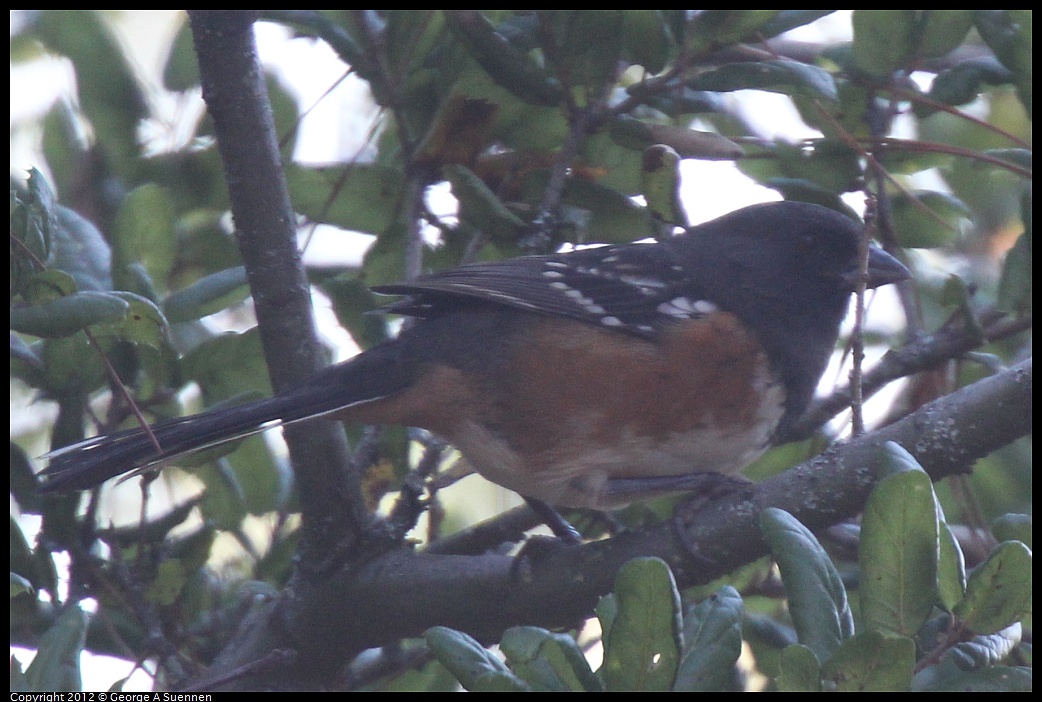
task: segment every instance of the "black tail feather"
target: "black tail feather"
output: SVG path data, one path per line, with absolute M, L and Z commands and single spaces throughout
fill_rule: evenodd
M 241 405 L 208 411 L 196 415 L 160 421 L 149 428 L 162 450 L 157 450 L 152 438 L 141 427 L 97 437 L 55 450 L 45 456 L 50 464 L 42 472 L 41 493 L 56 493 L 88 489 L 114 477 L 167 465 L 186 455 L 253 435 L 274 427 L 324 416 L 358 404 L 375 400 L 401 390 L 411 382 L 409 373 L 387 374 L 387 363 L 397 361 L 399 352 L 394 342 L 376 347 L 345 363 L 330 367 L 313 376 L 304 384 L 277 396 Z

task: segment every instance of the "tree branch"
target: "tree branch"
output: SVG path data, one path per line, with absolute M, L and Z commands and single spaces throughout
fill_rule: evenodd
M 301 653 L 301 666 L 290 673 L 294 683 L 306 685 L 338 669 L 362 650 L 419 634 L 432 625 L 448 625 L 493 641 L 506 627 L 523 624 L 568 628 L 591 614 L 596 598 L 610 590 L 618 567 L 635 556 L 658 556 L 671 564 L 681 587 L 706 583 L 768 553 L 759 532 L 759 513 L 768 506 L 783 507 L 816 530 L 858 513 L 877 478 L 877 465 L 884 443 L 894 440 L 909 450 L 935 479 L 968 471 L 973 461 L 1027 434 L 1031 429 L 1032 364 L 1030 360 L 930 403 L 892 425 L 833 448 L 788 472 L 705 505 L 682 504 L 674 521 L 575 548 L 554 544 L 526 548 L 516 557 L 494 554 L 455 556 L 414 553 L 403 548 L 381 556 L 358 568 L 346 567 L 309 591 L 307 599 L 287 592 L 279 605 L 280 620 L 308 636 L 292 643 Z M 235 646 L 234 659 L 221 664 L 237 668 L 268 653 L 272 642 L 270 627 L 257 628 L 263 647 Z M 275 680 L 260 677 L 243 684 L 266 686 Z M 286 670 L 280 670 L 280 684 L 286 684 Z
M 295 215 L 290 201 L 265 83 L 254 45 L 253 27 L 256 11 L 218 11 L 196 10 L 188 12 L 198 57 L 203 95 L 214 122 L 217 143 L 225 168 L 238 244 L 251 288 L 267 364 L 275 391 L 297 385 L 326 364 L 316 337 L 309 290 L 296 242 Z M 303 563 L 321 564 L 329 553 L 361 532 L 369 519 L 356 478 L 345 473 L 350 457 L 343 430 L 335 421 L 311 423 L 307 428 L 287 427 L 285 433 L 299 488 L 304 524 Z

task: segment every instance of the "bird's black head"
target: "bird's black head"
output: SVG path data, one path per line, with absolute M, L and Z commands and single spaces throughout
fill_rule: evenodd
M 858 249 L 863 227 L 839 212 L 813 204 L 794 202 L 776 202 L 744 208 L 692 229 L 680 238 L 693 238 L 698 245 L 682 247 L 694 259 L 685 262 L 698 270 L 708 295 L 722 307 L 734 313 L 756 331 L 787 387 L 787 419 L 793 419 L 804 410 L 836 344 L 839 328 L 858 280 L 859 262 Z M 866 284 L 870 289 L 908 278 L 909 271 L 892 256 L 875 247 L 870 249 Z

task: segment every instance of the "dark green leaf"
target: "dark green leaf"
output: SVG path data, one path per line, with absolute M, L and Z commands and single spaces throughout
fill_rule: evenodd
M 455 675 L 466 690 L 473 692 L 492 692 L 525 691 L 529 689 L 527 684 L 515 675 L 497 658 L 467 634 L 444 627 L 434 627 L 425 632 L 424 637 L 432 653 L 447 669 Z
M 964 670 L 974 670 L 996 665 L 1007 659 L 1022 639 L 1023 632 L 1022 625 L 1018 622 L 993 634 L 981 636 L 975 636 L 966 641 L 961 641 L 953 647 L 946 655 L 952 659 L 958 667 Z
M 853 621 L 845 589 L 833 563 L 812 533 L 789 513 L 776 508 L 767 508 L 761 515 L 761 529 L 781 572 L 789 604 L 790 613 L 801 644 L 808 646 L 822 662 L 826 660 L 839 646 L 842 641 L 853 634 Z
M 394 221 L 400 202 L 402 181 L 400 172 L 376 165 L 356 165 L 325 168 L 289 165 L 285 171 L 294 208 L 314 221 L 332 224 L 345 229 L 375 234 L 382 232 Z
M 640 558 L 629 561 L 619 570 L 613 592 L 618 608 L 611 630 L 610 637 L 605 639 L 604 663 L 599 671 L 608 691 L 667 691 L 671 689 L 676 672 L 680 649 L 679 639 L 681 629 L 679 596 L 671 571 L 664 561 L 652 558 Z
M 1008 251 L 1003 265 L 998 294 L 997 306 L 1001 309 L 1019 313 L 1030 313 L 1033 305 L 1032 287 L 1032 278 L 1033 274 L 1031 236 L 1027 233 L 1023 233 L 1017 240 L 1013 247 Z
M 112 337 L 158 349 L 164 345 L 169 325 L 163 314 L 151 300 L 129 292 L 117 291 L 111 294 L 125 301 L 128 305 L 127 311 L 124 317 L 116 322 L 98 325 L 92 329 L 98 338 Z
M 489 21 L 477 10 L 446 11 L 446 24 L 471 55 L 496 83 L 524 100 L 537 104 L 549 106 L 558 104 L 562 94 L 560 84 L 526 54 L 521 53 L 497 33 Z
M 506 631 L 501 639 L 500 647 L 512 671 L 528 683 L 534 691 L 573 692 L 603 692 L 603 685 L 591 669 L 582 651 L 570 635 L 554 633 L 535 627 L 514 627 Z
M 624 17 L 623 55 L 633 63 L 644 67 L 649 73 L 654 74 L 661 72 L 669 62 L 677 47 L 662 10 L 649 10 L 625 10 Z
M 823 678 L 836 692 L 883 692 L 906 691 L 910 686 L 915 665 L 915 644 L 911 638 L 889 635 L 876 631 L 869 631 L 847 639 L 822 667 Z
M 976 568 L 968 579 L 965 598 L 954 608 L 953 613 L 965 622 L 967 627 L 978 634 L 989 634 L 997 632 L 1017 622 L 1029 612 L 1032 595 L 1032 553 L 1021 541 L 1007 541 L 1000 544 L 992 551 L 987 560 Z
M 147 101 L 128 60 L 109 28 L 102 12 L 93 10 L 54 10 L 41 13 L 38 27 L 41 37 L 52 50 L 69 58 L 74 65 L 80 106 L 92 124 L 94 138 L 99 142 L 107 164 L 127 180 L 131 180 L 140 151 L 137 138 L 137 126 L 148 114 Z
M 789 95 L 799 95 L 831 101 L 838 100 L 838 94 L 832 74 L 818 67 L 793 60 L 780 59 L 757 62 L 732 63 L 699 75 L 685 84 L 693 90 L 726 92 L 747 89 L 757 89 Z
M 938 528 L 937 509 L 930 479 L 922 469 L 916 467 L 903 470 L 881 480 L 870 495 L 863 514 L 859 555 L 861 574 L 860 602 L 863 620 L 867 629 L 913 636 L 926 620 L 937 598 Z M 907 467 L 910 456 L 896 445 L 888 445 L 885 458 L 888 463 L 900 462 Z
M 932 191 L 921 191 L 913 193 L 902 193 L 892 197 L 892 214 L 893 226 L 901 246 L 907 248 L 934 248 L 949 244 L 961 234 L 964 223 L 970 214 L 969 208 L 960 200 L 949 194 Z
M 965 592 L 966 578 L 965 558 L 961 546 L 946 521 L 938 503 L 937 507 L 939 530 L 938 593 L 941 606 L 950 611 L 962 598 Z
M 495 241 L 512 243 L 520 236 L 526 224 L 510 211 L 488 187 L 471 171 L 463 166 L 454 165 L 444 167 L 446 177 L 452 185 L 453 193 L 460 202 L 459 213 L 461 223 L 482 232 Z
M 161 562 L 157 568 L 155 577 L 143 594 L 146 601 L 162 606 L 169 606 L 175 603 L 186 585 L 186 572 L 182 563 L 175 559 L 168 559 Z
M 779 674 L 776 681 L 779 692 L 819 692 L 821 688 L 821 667 L 813 651 L 808 647 L 798 644 L 793 644 L 783 649 L 779 665 Z
M 581 208 L 589 212 L 588 232 L 577 241 L 605 243 L 628 242 L 643 238 L 652 234 L 651 219 L 646 208 L 636 204 L 630 199 L 613 189 L 591 182 L 572 179 L 566 186 L 564 195 L 562 199 L 565 204 Z
M 82 689 L 79 660 L 84 644 L 88 620 L 86 613 L 77 606 L 69 606 L 62 611 L 51 626 L 40 639 L 36 657 L 26 671 L 25 675 L 31 690 L 53 692 L 78 692 Z
M 144 264 L 152 280 L 164 285 L 173 264 L 174 254 L 174 217 L 173 204 L 168 192 L 163 188 L 154 184 L 146 184 L 136 188 L 126 195 L 116 216 L 112 231 L 113 283 L 117 289 L 136 290 L 134 286 L 128 283 L 125 268 L 131 264 L 139 262 Z
M 701 10 L 688 24 L 685 30 L 685 43 L 689 51 L 699 52 L 722 47 L 752 37 L 764 26 L 775 19 L 782 11 L 778 10 Z
M 684 645 L 673 689 L 677 692 L 704 692 L 724 690 L 734 676 L 734 668 L 742 651 L 742 624 L 743 606 L 741 596 L 733 587 L 725 586 L 704 601 L 688 610 L 684 618 L 683 640 Z
M 56 338 L 68 336 L 91 325 L 122 321 L 129 310 L 129 304 L 114 294 L 89 291 L 75 293 L 40 305 L 16 307 L 11 310 L 10 324 L 12 329 L 19 332 L 47 338 Z
M 245 299 L 249 293 L 244 267 L 235 267 L 212 274 L 197 281 L 191 285 L 168 296 L 163 302 L 162 307 L 167 319 L 171 323 L 187 322 L 213 314 Z
M 552 24 L 558 23 L 562 25 L 554 59 L 558 71 L 568 75 L 573 91 L 573 95 L 579 107 L 589 107 L 605 98 L 616 81 L 619 61 L 623 46 L 623 10 L 588 9 L 586 10 L 558 11 L 546 13 Z
M 918 19 L 916 10 L 855 10 L 853 16 L 853 56 L 856 67 L 867 75 L 883 78 L 898 70 L 905 68 L 915 52 L 918 29 Z
M 1018 540 L 1022 542 L 1030 549 L 1032 548 L 1032 516 L 1025 514 L 1005 514 L 995 520 L 991 525 L 995 538 L 1000 541 L 1007 541 Z
M 1028 10 L 973 10 L 974 25 L 981 37 L 994 52 L 996 56 L 1014 75 L 1019 96 L 1030 117 L 1032 109 L 1032 99 L 1031 82 L 1033 62 L 1032 49 L 1032 12 Z
M 921 19 L 922 26 L 918 49 L 920 55 L 930 57 L 939 57 L 947 54 L 962 44 L 973 24 L 973 19 L 970 10 L 924 10 Z
M 992 57 L 979 57 L 965 60 L 939 73 L 934 80 L 927 95 L 932 100 L 950 105 L 963 105 L 978 98 L 983 89 L 982 84 L 1000 85 L 1012 82 L 1014 75 Z M 927 105 L 916 105 L 916 114 L 922 118 L 933 113 L 934 109 Z
M 106 291 L 112 289 L 111 264 L 111 251 L 108 243 L 93 224 L 72 210 L 58 205 L 55 211 L 56 225 L 50 267 L 67 272 L 75 279 L 79 291 Z

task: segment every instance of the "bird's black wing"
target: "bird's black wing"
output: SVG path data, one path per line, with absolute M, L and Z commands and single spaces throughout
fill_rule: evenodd
M 432 317 L 467 301 L 478 301 L 499 304 L 536 313 L 564 317 L 643 337 L 655 337 L 665 325 L 675 321 L 700 317 L 713 309 L 712 303 L 704 298 L 700 284 L 685 273 L 669 248 L 657 243 L 639 243 L 599 247 L 546 256 L 534 256 L 497 262 L 471 264 L 400 283 L 372 287 L 376 293 L 409 296 L 388 306 L 385 311 L 419 317 Z

